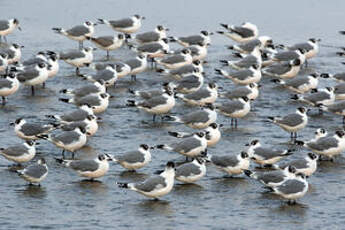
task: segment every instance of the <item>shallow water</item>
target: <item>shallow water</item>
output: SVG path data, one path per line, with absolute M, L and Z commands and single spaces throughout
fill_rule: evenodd
M 133 192 L 121 190 L 115 185 L 115 181 L 141 181 L 153 172 L 163 167 L 168 160 L 184 160 L 176 154 L 153 150 L 153 159 L 149 166 L 134 173 L 124 172 L 120 166 L 112 165 L 108 174 L 98 182 L 83 181 L 71 171 L 56 164 L 52 157 L 59 156 L 60 150 L 51 144 L 42 141 L 37 151 L 48 159 L 49 175 L 40 187 L 30 187 L 14 173 L 7 169 L 9 162 L 0 157 L 0 229 L 27 229 L 32 228 L 55 229 L 102 229 L 106 228 L 129 229 L 234 229 L 278 229 L 311 229 L 317 227 L 325 230 L 344 225 L 344 206 L 345 177 L 344 158 L 339 156 L 336 163 L 323 162 L 316 173 L 309 179 L 310 191 L 296 206 L 289 206 L 276 197 L 265 193 L 259 184 L 243 177 L 235 178 L 222 178 L 223 174 L 210 165 L 206 177 L 194 185 L 176 185 L 173 191 L 159 202 L 149 200 Z M 67 27 L 98 18 L 119 18 L 137 13 L 146 17 L 141 31 L 150 30 L 158 24 L 167 25 L 171 35 L 185 35 L 197 33 L 201 30 L 215 31 L 220 29 L 219 22 L 238 24 L 244 21 L 251 21 L 258 25 L 261 35 L 271 35 L 276 43 L 293 43 L 303 41 L 311 37 L 322 38 L 322 44 L 338 46 L 343 45 L 343 37 L 336 32 L 343 27 L 345 1 L 287 1 L 283 2 L 271 1 L 169 1 L 78 1 L 17 1 L 1 0 L 2 18 L 17 17 L 24 31 L 11 34 L 8 39 L 24 45 L 23 54 L 24 59 L 41 50 L 59 50 L 77 47 L 77 43 L 51 32 L 52 27 L 60 26 Z M 108 91 L 114 96 L 107 111 L 101 115 L 103 121 L 97 134 L 89 140 L 88 145 L 78 153 L 78 157 L 85 157 L 104 152 L 118 154 L 129 149 L 136 149 L 141 142 L 151 145 L 175 141 L 166 132 L 172 130 L 188 130 L 182 126 L 166 123 L 151 123 L 151 117 L 132 108 L 123 107 L 129 96 L 126 88 L 146 89 L 167 79 L 149 71 L 138 76 L 138 82 L 132 85 L 128 79 L 120 80 L 117 86 Z M 240 120 L 238 130 L 230 129 L 230 120 L 219 114 L 218 122 L 224 124 L 222 141 L 208 152 L 214 154 L 237 154 L 244 148 L 244 144 L 257 137 L 264 143 L 281 148 L 286 148 L 289 135 L 274 125 L 264 122 L 266 115 L 283 115 L 287 112 L 293 112 L 299 104 L 286 100 L 291 93 L 273 86 L 268 79 L 264 79 L 260 97 L 254 104 L 254 110 L 244 119 Z M 32 121 L 46 121 L 44 114 L 61 114 L 74 107 L 57 101 L 59 89 L 85 84 L 73 74 L 75 70 L 61 62 L 61 68 L 57 77 L 48 81 L 46 89 L 38 89 L 36 97 L 30 97 L 30 88 L 23 88 L 15 95 L 10 97 L 7 106 L 0 108 L 0 133 L 1 147 L 22 141 L 15 135 L 9 123 L 22 116 Z M 218 60 L 230 57 L 224 45 L 233 43 L 225 37 L 214 35 L 207 60 L 210 64 L 206 65 L 207 81 L 215 81 L 226 89 L 235 87 L 230 80 L 226 80 L 213 74 L 213 68 L 220 66 Z M 334 73 L 345 68 L 339 63 L 342 59 L 335 56 L 335 49 L 321 47 L 320 53 L 301 74 L 317 71 Z M 315 129 L 321 126 L 332 132 L 340 127 L 341 118 L 326 113 L 324 116 L 312 115 L 309 124 L 300 134 L 300 139 L 309 139 Z M 124 48 L 112 53 L 114 59 L 128 59 L 135 54 Z M 179 114 L 194 109 L 179 102 L 173 112 Z M 113 32 L 105 26 L 97 26 L 96 34 L 108 34 Z M 319 86 L 336 85 L 335 81 L 322 79 Z M 105 53 L 98 50 L 95 55 L 97 61 L 103 61 Z M 300 149 L 291 158 L 302 156 L 307 151 Z M 82 73 L 92 72 L 83 68 Z

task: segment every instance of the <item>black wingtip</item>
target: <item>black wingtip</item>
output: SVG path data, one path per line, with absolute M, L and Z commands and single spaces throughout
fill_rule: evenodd
M 291 96 L 290 99 L 294 100 L 298 100 L 299 98 L 297 94 L 295 94 Z
M 63 98 L 59 98 L 59 101 L 61 101 L 65 103 L 69 103 L 69 99 Z
M 266 118 L 270 120 L 273 121 L 275 118 L 271 116 L 270 116 Z
M 345 35 L 345 31 L 339 31 L 339 34 Z
M 119 186 L 117 187 L 124 188 L 128 188 L 128 183 L 125 183 L 117 182 L 115 183 Z
M 221 23 L 219 24 L 226 29 L 229 29 L 229 26 L 227 24 Z
M 178 132 L 167 131 L 169 132 L 167 133 L 171 136 L 175 137 L 179 137 Z
M 156 145 L 155 148 L 159 149 L 163 149 L 164 148 L 164 144 L 159 144 L 161 145 Z
M 135 107 L 135 101 L 133 100 L 127 100 L 126 106 L 131 107 Z
M 58 92 L 60 93 L 65 93 L 63 94 L 67 93 L 67 89 L 63 89 Z
M 62 164 L 64 160 L 61 158 L 53 158 L 57 161 L 55 162 Z
M 244 174 L 249 177 L 252 175 L 252 171 L 248 170 L 243 170 Z

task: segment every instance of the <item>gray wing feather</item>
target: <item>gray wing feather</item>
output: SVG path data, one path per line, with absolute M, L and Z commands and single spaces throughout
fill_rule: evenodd
M 205 98 L 210 97 L 211 93 L 206 89 L 201 89 L 193 93 L 185 95 L 184 98 L 191 100 L 199 100 Z
M 303 49 L 307 51 L 309 51 L 313 49 L 313 45 L 312 47 L 309 43 L 300 43 L 296 44 L 287 48 L 290 50 L 292 50 Z
M 1 31 L 5 30 L 9 28 L 9 22 L 6 20 L 0 20 L 0 29 Z
M 330 94 L 326 92 L 320 91 L 322 92 L 311 93 L 313 94 L 307 95 L 305 96 L 304 99 L 314 104 L 318 104 L 317 103 L 327 99 L 330 99 Z
M 184 123 L 188 124 L 199 123 L 206 123 L 209 119 L 209 113 L 201 110 L 202 111 L 198 111 L 192 112 L 181 117 L 181 119 Z
M 76 26 L 68 30 L 66 30 L 66 33 L 72 36 L 77 37 L 82 36 L 88 33 L 89 33 L 89 29 L 83 25 L 78 25 L 80 26 Z
M 183 42 L 188 43 L 190 45 L 195 45 L 199 43 L 203 43 L 204 42 L 204 38 L 202 36 L 198 35 L 194 35 L 190 36 L 184 37 L 179 37 L 178 39 Z
M 52 137 L 53 141 L 57 142 L 61 142 L 65 145 L 71 144 L 72 143 L 78 140 L 79 140 L 80 135 L 74 131 L 67 131 L 57 135 L 53 135 Z
M 248 96 L 251 92 L 251 90 L 246 87 L 239 87 L 237 88 L 232 91 L 230 91 L 224 94 L 224 96 L 230 99 L 244 97 L 244 96 Z
M 155 107 L 166 103 L 167 101 L 167 100 L 165 97 L 161 96 L 155 96 L 157 97 L 153 97 L 147 100 L 140 103 L 139 102 L 139 106 L 140 106 L 144 107 L 149 108 Z
M 79 160 L 75 161 L 72 161 L 69 165 L 71 168 L 77 171 L 83 171 L 81 172 L 91 171 L 95 171 L 99 168 L 99 164 L 93 160 Z
M 291 66 L 287 63 L 281 63 L 283 64 L 277 63 L 265 68 L 264 69 L 265 72 L 270 73 L 276 75 L 281 75 L 290 71 L 291 70 Z
M 242 70 L 228 74 L 232 77 L 240 80 L 244 80 L 253 75 L 253 72 L 251 70 L 247 69 L 243 70 Z
M 281 169 L 276 171 L 266 172 L 255 172 L 257 180 L 261 181 L 266 184 L 270 183 L 278 183 L 283 181 L 285 177 Z
M 323 138 L 319 138 L 316 142 L 311 142 L 307 143 L 307 146 L 312 149 L 320 151 L 323 151 L 331 148 L 335 148 L 338 147 L 338 142 L 335 138 L 331 137 L 321 137 Z
M 236 26 L 233 28 L 231 28 L 231 31 L 236 33 L 245 38 L 249 37 L 254 36 L 254 34 L 252 30 L 242 27 L 238 27 Z
M 43 176 L 43 175 L 47 173 L 47 168 L 45 166 L 37 164 L 33 164 L 35 165 L 31 165 L 24 169 L 24 171 L 25 175 L 35 178 L 39 178 Z
M 98 44 L 102 46 L 103 47 L 107 47 L 112 45 L 114 40 L 114 37 L 112 36 L 100 36 L 102 37 L 98 37 L 91 40 Z
M 177 177 L 182 176 L 189 177 L 187 176 L 197 175 L 201 173 L 201 172 L 200 168 L 196 165 L 192 163 L 185 163 L 176 168 L 175 176 Z
M 201 141 L 193 137 L 188 137 L 190 138 L 185 138 L 185 139 L 178 143 L 172 144 L 172 148 L 173 147 L 175 152 L 184 153 L 186 153 L 192 150 L 197 147 L 201 146 Z
M 139 151 L 130 151 L 132 152 L 128 152 L 123 155 L 116 156 L 115 158 L 120 162 L 135 163 L 144 162 L 145 160 L 144 154 Z
M 149 42 L 158 41 L 160 38 L 159 34 L 156 32 L 150 31 L 152 32 L 147 32 L 139 34 L 136 35 L 136 39 L 140 41 L 145 43 Z
M 141 183 L 137 183 L 133 186 L 137 189 L 144 192 L 150 192 L 157 188 L 157 187 L 162 186 L 160 187 L 165 187 L 166 185 L 165 180 L 162 176 L 158 176 L 158 175 L 149 178 L 143 182 Z
M 85 111 L 81 109 L 74 111 L 68 114 L 63 115 L 62 114 L 61 119 L 68 122 L 84 120 L 89 114 Z
M 175 56 L 166 57 L 168 58 L 164 58 L 160 61 L 163 63 L 170 64 L 178 63 L 186 61 L 185 60 L 184 56 L 180 55 L 173 55 Z
M 212 156 L 211 158 L 211 162 L 217 166 L 224 167 L 235 167 L 239 162 L 237 158 L 237 156 Z
M 91 106 L 99 106 L 101 101 L 100 100 L 98 96 L 99 95 L 87 95 L 85 96 L 80 98 L 76 98 L 76 104 L 79 106 L 85 104 L 89 104 Z
M 160 50 L 161 48 L 162 50 L 162 45 L 158 43 L 147 43 L 149 44 L 145 44 L 138 47 L 137 50 L 140 52 L 154 53 Z
M 242 102 L 235 100 L 234 101 L 226 102 L 221 105 L 218 106 L 218 109 L 225 113 L 230 114 L 234 113 L 235 112 L 244 108 L 244 104 Z
M 179 68 L 170 70 L 170 74 L 175 75 L 179 75 L 188 73 L 192 73 L 194 71 L 195 67 L 191 64 L 187 65 L 185 65 Z
M 276 187 L 277 190 L 284 194 L 292 194 L 300 192 L 304 190 L 305 186 L 306 185 L 302 182 L 298 180 L 292 179 L 285 181 L 284 183 Z
M 45 127 L 37 124 L 33 124 L 25 123 L 20 129 L 25 135 L 30 136 L 41 134 L 46 132 L 50 130 L 50 127 Z
M 302 123 L 303 121 L 302 117 L 300 115 L 296 114 L 290 114 L 286 116 L 279 120 L 276 121 L 278 122 L 276 123 L 281 124 L 293 127 L 294 126 L 296 126 Z
M 345 83 L 342 83 L 337 85 L 334 87 L 335 91 L 334 89 L 335 94 L 344 94 L 345 92 Z
M 335 79 L 344 81 L 345 79 L 345 72 L 343 73 L 338 73 L 333 75 L 333 76 Z
M 10 81 L 4 78 L 0 78 L 0 89 L 7 88 L 11 88 L 13 83 Z
M 125 62 L 125 63 L 130 66 L 130 67 L 132 70 L 137 68 L 141 66 L 141 62 L 139 60 L 135 59 L 132 59 Z
M 72 51 L 64 52 L 60 53 L 60 59 L 64 60 L 69 59 L 74 59 L 81 58 L 85 57 L 84 53 L 80 52 L 82 51 L 76 50 L 70 50 Z
M 123 18 L 125 19 L 115 20 L 110 20 L 109 23 L 115 28 L 124 28 L 133 26 L 133 20 L 129 18 Z
M 257 147 L 259 148 L 255 148 L 254 154 L 259 156 L 265 159 L 269 159 L 280 156 L 283 156 L 283 153 L 285 153 L 285 151 L 278 150 L 267 148 Z
M 294 51 L 282 51 L 284 52 L 280 52 L 274 55 L 274 59 L 275 58 L 281 61 L 288 61 L 293 60 L 299 58 L 299 55 Z
M 0 152 L 4 153 L 6 155 L 15 157 L 20 156 L 24 153 L 25 153 L 29 150 L 28 149 L 26 146 L 22 145 L 17 145 L 19 146 L 15 146 L 9 147 L 3 150 L 0 150 Z

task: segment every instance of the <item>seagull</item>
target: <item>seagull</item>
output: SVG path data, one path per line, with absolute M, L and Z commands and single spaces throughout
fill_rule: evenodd
M 4 53 L 7 54 L 7 60 L 8 64 L 13 64 L 19 62 L 21 58 L 22 54 L 21 49 L 25 47 L 24 46 L 16 44 L 17 43 L 2 45 L 5 43 L 1 43 L 3 44 L 0 44 L 0 53 Z
M 231 176 L 243 173 L 243 171 L 248 169 L 250 164 L 250 159 L 247 153 L 245 152 L 241 152 L 240 154 L 236 155 L 226 155 L 220 156 L 210 155 L 208 159 L 213 164 L 219 169 L 227 173 Z
M 7 20 L 0 20 L 0 42 L 2 42 L 2 37 L 4 37 L 4 41 L 7 42 L 6 36 L 14 31 L 15 28 L 18 28 L 18 30 L 21 30 L 21 27 L 19 25 L 19 20 L 15 18 Z
M 249 22 L 246 22 L 239 26 L 225 24 L 221 23 L 223 24 L 219 24 L 227 30 L 228 31 L 217 31 L 217 33 L 222 34 L 228 37 L 237 42 L 244 43 L 252 40 L 257 38 L 259 33 L 258 30 L 257 26 Z
M 195 60 L 197 61 L 193 61 L 192 64 L 188 64 L 183 66 L 179 68 L 173 69 L 158 69 L 156 70 L 157 72 L 172 76 L 173 77 L 178 80 L 182 79 L 184 77 L 194 73 L 194 72 L 198 72 L 202 73 L 204 71 L 203 69 L 202 62 L 199 60 Z
M 169 161 L 166 166 L 165 170 L 161 173 L 159 175 L 155 175 L 150 177 L 144 181 L 143 182 L 135 183 L 123 183 L 117 182 L 118 186 L 121 188 L 127 188 L 131 190 L 135 191 L 145 196 L 150 198 L 154 198 L 156 200 L 161 197 L 168 194 L 172 189 L 174 184 L 175 172 L 175 165 L 174 163 Z
M 185 163 L 181 165 L 176 168 L 175 176 L 176 180 L 180 181 L 184 183 L 193 183 L 199 180 L 206 175 L 206 167 L 205 163 L 206 161 L 205 159 L 201 157 L 197 157 L 191 162 Z
M 226 71 L 222 69 L 215 69 L 216 74 L 218 74 L 230 79 L 236 84 L 245 85 L 252 83 L 256 83 L 260 81 L 261 79 L 261 71 L 259 66 L 257 65 L 253 65 L 246 69 L 240 70 L 235 72 L 229 73 Z
M 330 112 L 334 114 L 343 116 L 343 124 L 345 124 L 345 101 L 343 100 L 339 101 L 338 101 L 325 106 L 325 105 L 322 104 L 318 105 L 321 111 L 326 111 Z
M 65 158 L 64 152 L 67 150 L 67 151 L 72 152 L 72 159 L 74 159 L 74 155 L 76 150 L 78 150 L 84 146 L 86 144 L 87 140 L 86 131 L 84 128 L 77 127 L 72 131 L 62 131 L 61 133 L 57 134 L 41 134 L 36 136 L 39 138 L 44 139 L 54 144 L 58 147 L 63 149 L 62 153 L 62 157 Z
M 129 18 L 124 18 L 116 20 L 110 20 L 98 19 L 98 23 L 101 24 L 105 24 L 111 27 L 113 30 L 127 34 L 135 33 L 136 32 L 140 29 L 142 23 L 141 21 L 146 18 L 136 14 Z
M 261 36 L 256 39 L 254 39 L 244 43 L 240 43 L 236 45 L 233 45 L 227 46 L 228 49 L 237 51 L 241 53 L 251 53 L 257 46 L 261 49 L 263 49 L 267 46 L 269 45 L 273 45 L 273 41 L 271 37 L 267 36 Z
M 183 37 L 169 37 L 172 42 L 177 42 L 181 45 L 185 47 L 187 47 L 193 45 L 199 44 L 201 43 L 206 45 L 210 45 L 211 42 L 210 35 L 214 34 L 204 30 L 202 31 L 201 31 L 199 35 L 194 35 Z
M 150 149 L 153 149 L 153 147 L 150 147 L 146 144 L 141 144 L 139 148 L 137 150 L 124 153 L 125 154 L 114 156 L 112 157 L 112 161 L 118 163 L 123 167 L 129 170 L 134 171 L 143 167 L 147 165 L 151 160 L 151 156 Z
M 314 132 L 315 136 L 313 140 L 312 138 L 313 142 L 314 140 L 318 140 L 319 138 L 324 137 L 328 135 L 328 133 L 325 129 L 321 128 L 319 128 Z
M 172 85 L 169 83 L 163 83 L 161 88 L 160 89 L 156 89 L 144 91 L 141 91 L 129 89 L 128 92 L 134 95 L 142 98 L 146 100 L 147 100 L 153 97 L 160 96 L 168 90 L 173 91 Z
M 221 138 L 221 136 L 220 127 L 224 127 L 223 126 L 222 124 L 212 123 L 202 131 L 206 134 L 207 144 L 208 147 L 211 147 L 217 144 Z M 194 133 L 176 132 L 169 131 L 168 134 L 177 138 L 183 138 L 190 137 L 194 135 Z
M 142 109 L 147 112 L 153 114 L 153 121 L 155 121 L 156 114 L 157 115 L 159 115 L 168 113 L 175 105 L 175 100 L 173 92 L 169 90 L 167 90 L 162 94 L 140 102 L 136 102 L 135 100 L 128 100 L 127 106 L 134 107 L 138 107 L 136 108 Z
M 92 136 L 97 132 L 98 128 L 97 117 L 93 115 L 89 115 L 82 121 L 78 121 L 67 123 L 68 124 L 64 123 L 59 124 L 58 128 L 62 129 L 64 131 L 72 131 L 76 129 L 77 127 L 85 129 L 87 133 L 87 136 Z
M 17 78 L 14 73 L 9 73 L 9 74 L 2 78 L 0 78 L 0 95 L 2 98 L 2 105 L 4 106 L 6 103 L 6 97 L 13 94 L 17 92 L 18 89 L 20 84 Z
M 233 126 L 237 127 L 237 118 L 242 118 L 247 115 L 250 111 L 251 107 L 250 104 L 250 100 L 246 97 L 242 97 L 237 99 L 222 103 L 223 104 L 216 104 L 216 109 L 221 113 L 226 116 L 231 117 L 231 126 Z
M 266 171 L 262 172 L 258 171 L 255 172 L 250 170 L 244 170 L 244 173 L 249 177 L 257 180 L 265 186 L 269 188 L 273 188 L 278 186 L 285 182 L 288 179 L 292 179 L 296 177 L 296 168 L 293 166 L 289 165 L 283 169 L 276 170 L 270 171 Z
M 296 59 L 288 62 L 277 63 L 266 67 L 262 69 L 262 74 L 272 77 L 280 78 L 284 79 L 289 78 L 294 78 L 299 72 L 301 68 L 301 65 L 302 63 L 300 59 Z
M 0 148 L 0 155 L 4 156 L 6 159 L 14 162 L 18 164 L 24 163 L 28 162 L 34 158 L 36 154 L 35 141 L 31 140 L 29 140 L 21 144 L 15 145 L 5 148 Z
M 90 68 L 97 71 L 105 69 L 109 64 L 114 67 L 117 73 L 117 76 L 119 79 L 131 73 L 131 67 L 125 63 L 120 61 L 115 61 L 117 62 L 107 62 L 97 63 L 93 63 L 89 65 Z
M 185 49 L 189 49 L 191 52 L 192 60 L 194 61 L 198 60 L 202 60 L 206 58 L 208 52 L 207 49 L 207 45 L 203 43 L 198 43 L 184 48 L 173 51 L 174 54 L 177 54 L 181 52 Z
M 301 65 L 305 63 L 306 58 L 305 56 L 306 50 L 302 49 L 297 49 L 295 50 L 290 50 L 278 52 L 274 54 L 272 54 L 271 58 L 273 61 L 282 62 L 287 62 L 292 61 L 296 59 L 298 59 L 301 61 Z
M 217 116 L 217 114 L 213 105 L 211 104 L 207 104 L 204 106 L 199 110 L 188 113 L 184 115 L 179 116 L 167 115 L 163 117 L 163 119 L 179 123 L 183 123 L 189 127 L 195 129 L 203 129 L 207 127 L 212 123 L 216 122 Z
M 70 95 L 71 95 L 74 97 L 83 97 L 92 94 L 102 93 L 106 93 L 106 88 L 105 81 L 101 79 L 99 81 L 95 81 L 94 83 L 83 86 L 79 88 L 73 89 L 63 89 L 58 92 L 65 94 Z
M 283 86 L 284 87 L 290 90 L 299 94 L 303 94 L 313 89 L 316 89 L 319 81 L 318 79 L 319 75 L 315 73 L 312 73 L 312 74 L 305 76 L 301 76 L 297 78 L 287 79 L 286 80 L 280 79 L 276 79 L 270 80 L 273 82 Z
M 39 187 L 40 186 L 40 182 L 45 179 L 45 178 L 48 174 L 48 168 L 46 162 L 44 158 L 40 158 L 37 162 L 28 166 L 22 170 L 18 170 L 17 172 L 19 176 L 20 176 L 25 180 L 29 182 L 31 186 L 33 183 L 37 183 Z
M 290 46 L 287 47 L 288 50 L 293 50 L 302 49 L 306 51 L 305 55 L 306 59 L 309 59 L 316 56 L 319 51 L 319 47 L 318 43 L 320 40 L 321 39 L 310 38 L 307 42 L 303 43 L 298 43 L 294 45 Z
M 333 104 L 335 100 L 334 88 L 332 87 L 327 87 L 323 89 L 318 89 L 311 93 L 307 95 L 298 95 L 296 94 L 291 97 L 291 99 L 307 103 L 308 104 L 314 106 L 318 106 L 322 104 L 323 105 L 328 105 L 326 106 Z
M 99 154 L 96 158 L 92 159 L 76 160 L 70 160 L 60 159 L 56 158 L 56 161 L 73 170 L 79 174 L 79 176 L 89 178 L 90 180 L 94 180 L 96 178 L 102 177 L 108 172 L 109 166 L 108 160 L 110 159 L 109 157 L 103 154 Z
M 87 48 L 83 48 L 80 50 L 72 50 L 65 52 L 60 53 L 60 59 L 71 65 L 76 67 L 76 75 L 80 75 L 79 68 L 92 63 L 93 59 L 93 50 L 95 50 L 95 48 L 89 47 L 85 47 Z
M 268 117 L 268 119 L 272 121 L 272 122 L 280 127 L 284 130 L 291 133 L 291 139 L 297 138 L 297 132 L 302 129 L 306 126 L 308 122 L 307 109 L 303 107 L 298 107 L 300 108 L 297 108 L 295 113 L 291 114 L 289 114 L 281 118 L 279 117 Z
M 232 90 L 230 91 L 228 91 L 219 95 L 221 97 L 225 97 L 229 99 L 235 99 L 243 97 L 246 97 L 251 100 L 255 100 L 259 95 L 259 87 L 261 87 L 261 85 L 259 85 L 256 83 L 250 83 L 250 84 L 242 86 L 238 86 Z
M 152 65 L 152 69 L 155 62 L 155 58 L 159 57 L 163 57 L 167 54 L 168 54 L 170 48 L 168 42 L 169 41 L 165 38 L 163 38 L 163 39 L 156 42 L 145 43 L 136 47 L 137 46 L 131 45 L 130 44 L 130 48 L 136 52 L 145 55 L 149 58 L 151 59 Z
M 261 68 L 262 59 L 261 54 L 260 47 L 258 46 L 254 48 L 254 49 L 251 53 L 247 55 L 243 58 L 238 61 L 232 61 L 224 60 L 220 60 L 220 62 L 233 68 L 238 70 L 247 69 L 254 65 L 256 65 L 260 67 Z
M 62 115 L 46 115 L 47 118 L 51 118 L 58 121 L 62 123 L 67 123 L 79 121 L 82 121 L 87 118 L 88 115 L 94 115 L 92 107 L 88 104 L 84 104 L 80 106 L 75 110 L 69 113 Z
M 247 152 L 251 158 L 255 162 L 261 166 L 265 167 L 266 166 L 271 166 L 279 161 L 283 158 L 292 154 L 292 150 L 278 150 L 270 148 L 264 147 L 262 147 L 260 141 L 256 139 L 245 145 L 249 146 Z
M 50 51 L 48 51 L 46 55 L 47 57 L 47 64 L 50 65 L 50 68 L 48 68 L 48 77 L 51 78 L 57 75 L 57 74 L 59 70 L 59 63 L 58 61 L 60 57 L 59 56 L 57 53 Z
M 338 155 L 344 151 L 345 149 L 345 131 L 341 131 L 337 130 L 333 136 L 329 135 L 324 137 L 319 138 L 316 140 L 306 141 L 308 142 L 300 141 L 296 141 L 296 144 L 301 145 L 306 147 L 315 153 L 319 154 L 320 155 L 325 156 L 333 160 L 334 156 Z
M 115 85 L 116 82 L 118 78 L 116 68 L 113 64 L 109 64 L 103 69 L 99 70 L 93 75 L 88 75 L 80 74 L 79 76 L 86 80 L 92 81 L 93 82 L 100 81 L 104 81 L 107 87 Z
M 297 173 L 295 178 L 286 180 L 280 185 L 273 188 L 273 193 L 277 194 L 283 198 L 288 200 L 288 204 L 294 204 L 296 203 L 296 199 L 298 199 L 304 196 L 307 192 L 309 187 L 304 174 L 301 173 Z
M 157 60 L 157 63 L 164 66 L 165 68 L 172 69 L 180 68 L 181 67 L 188 64 L 191 64 L 193 60 L 191 54 L 191 50 L 186 48 L 185 48 L 178 54 L 174 54 L 164 58 L 160 60 Z
M 87 36 L 86 38 L 89 40 L 99 48 L 106 51 L 107 53 L 107 60 L 109 60 L 109 51 L 112 51 L 117 49 L 121 47 L 123 44 L 125 40 L 125 36 L 123 34 L 119 34 L 116 36 L 103 36 L 95 37 Z
M 155 31 L 152 31 L 141 33 L 135 35 L 135 39 L 138 43 L 142 44 L 146 43 L 155 42 L 159 41 L 167 37 L 166 34 L 167 31 L 169 31 L 169 29 L 161 25 L 159 25 L 153 30 Z
M 199 89 L 199 90 L 189 94 L 176 94 L 176 97 L 191 105 L 197 105 L 202 106 L 208 103 L 212 104 L 213 103 L 215 102 L 218 96 L 218 85 L 215 83 L 209 83 L 205 89 Z
M 129 66 L 131 70 L 130 69 L 130 73 L 132 81 L 136 81 L 136 75 L 145 71 L 147 67 L 147 56 L 144 54 L 140 54 L 133 59 L 132 59 L 125 61 L 125 64 Z
M 298 159 L 288 162 L 284 164 L 279 165 L 279 168 L 282 169 L 290 165 L 296 168 L 296 173 L 302 173 L 309 177 L 310 176 L 317 170 L 317 161 L 319 157 L 315 154 L 311 152 L 310 152 L 302 159 Z
M 200 70 L 195 69 L 193 73 L 189 75 L 185 76 L 180 80 L 174 83 L 171 83 L 172 86 L 175 92 L 182 94 L 189 94 L 197 92 L 203 85 L 204 83 L 204 77 L 202 73 L 198 72 Z
M 94 113 L 101 113 L 105 111 L 108 107 L 109 103 L 109 99 L 111 96 L 107 93 L 96 93 L 98 94 L 93 94 L 87 95 L 83 97 L 77 98 L 68 98 L 70 99 L 64 98 L 59 98 L 59 102 L 60 101 L 67 103 L 71 103 L 76 105 L 79 106 L 86 104 L 90 105 Z
M 85 38 L 92 36 L 94 32 L 94 26 L 98 24 L 88 21 L 87 21 L 82 24 L 83 25 L 78 25 L 66 30 L 67 29 L 59 28 L 52 28 L 52 30 L 59 34 L 61 34 L 65 36 L 70 39 L 74 40 L 79 41 L 79 49 L 82 50 L 83 46 L 83 41 L 87 39 Z
M 160 149 L 164 149 L 164 150 L 176 152 L 187 157 L 195 158 L 202 155 L 202 154 L 207 148 L 207 142 L 205 133 L 201 132 L 196 133 L 192 136 L 187 138 L 182 139 L 180 142 L 176 142 L 171 144 L 161 144 L 156 146 L 156 148 Z
M 49 77 L 48 73 L 48 69 L 51 68 L 46 64 L 42 62 L 32 66 L 28 66 L 21 69 L 15 67 L 14 69 L 18 80 L 25 85 L 27 85 L 31 86 L 32 95 L 35 95 L 35 91 L 34 86 L 40 84 L 44 83 L 48 78 Z
M 14 125 L 14 130 L 17 136 L 25 140 L 36 140 L 38 139 L 37 135 L 41 135 L 46 134 L 55 129 L 57 127 L 53 124 L 44 125 L 40 124 L 32 123 L 27 122 L 24 118 L 17 118 L 14 123 L 10 123 L 10 125 Z

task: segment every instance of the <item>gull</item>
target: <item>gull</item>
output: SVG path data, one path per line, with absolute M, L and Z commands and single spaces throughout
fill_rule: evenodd
M 220 170 L 224 172 L 225 172 L 231 176 L 235 175 L 242 174 L 245 169 L 246 171 L 249 167 L 250 163 L 249 155 L 245 152 L 241 152 L 240 154 L 236 155 L 225 155 L 221 156 L 209 155 L 208 160 Z
M 125 183 L 117 182 L 117 183 L 120 188 L 126 188 L 137 192 L 147 197 L 156 199 L 157 200 L 161 197 L 168 194 L 172 189 L 174 184 L 175 172 L 175 165 L 174 163 L 169 161 L 166 165 L 165 170 L 161 173 L 158 175 L 154 175 L 145 180 L 145 181 L 137 183 Z
M 272 121 L 272 122 L 280 127 L 284 130 L 291 133 L 291 139 L 297 138 L 297 132 L 302 129 L 306 126 L 308 122 L 307 109 L 303 107 L 298 107 L 300 108 L 297 108 L 295 113 L 291 114 L 289 114 L 281 118 L 279 117 L 268 117 L 268 119 Z
M 18 170 L 17 172 L 19 176 L 23 178 L 24 180 L 28 181 L 31 186 L 33 183 L 37 183 L 39 187 L 40 186 L 40 182 L 45 179 L 45 178 L 48 174 L 48 168 L 46 162 L 44 158 L 40 158 L 37 162 L 28 166 L 22 170 Z
M 28 162 L 34 158 L 36 154 L 35 141 L 31 140 L 29 140 L 21 144 L 15 145 L 5 148 L 0 148 L 0 155 L 4 156 L 6 159 L 14 162 L 18 164 L 24 163 Z
M 107 173 L 109 169 L 109 165 L 108 160 L 110 160 L 110 158 L 103 154 L 99 154 L 96 158 L 92 159 L 76 160 L 70 160 L 60 159 L 56 158 L 56 161 L 71 169 L 75 171 L 79 176 L 89 178 L 90 180 L 94 180 L 96 178 L 102 177 Z
M 226 29 L 228 31 L 217 31 L 217 33 L 222 34 L 228 37 L 237 42 L 238 42 L 242 43 L 250 41 L 257 38 L 259 33 L 258 30 L 257 26 L 249 22 L 244 22 L 242 25 L 238 26 L 225 24 L 221 23 L 220 25 Z
M 92 36 L 94 32 L 94 26 L 98 24 L 88 21 L 87 21 L 82 24 L 83 25 L 78 25 L 66 30 L 67 29 L 59 28 L 52 28 L 52 30 L 59 34 L 61 34 L 65 36 L 70 39 L 75 40 L 79 42 L 79 49 L 81 50 L 83 47 L 83 41 L 87 39 L 85 38 Z

